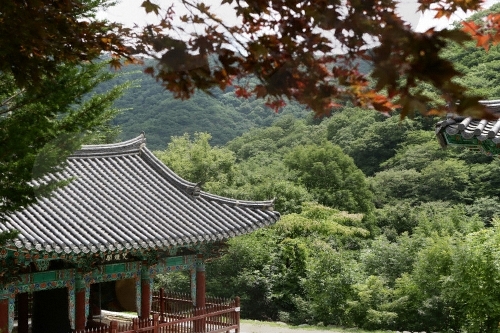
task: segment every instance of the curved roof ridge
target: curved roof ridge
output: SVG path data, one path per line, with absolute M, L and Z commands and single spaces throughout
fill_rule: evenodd
M 69 158 L 94 157 L 102 157 L 118 155 L 138 153 L 143 145 L 145 145 L 146 139 L 143 131 L 138 137 L 125 141 L 117 143 L 107 144 L 88 145 L 84 145 L 78 150 L 72 154 Z
M 212 201 L 216 201 L 223 204 L 234 206 L 238 206 L 258 208 L 270 210 L 274 210 L 274 200 L 260 201 L 237 200 L 209 193 L 201 190 L 200 185 L 186 180 L 178 175 L 156 157 L 152 152 L 148 150 L 146 146 L 141 146 L 141 157 L 152 167 L 163 176 L 168 178 L 175 187 L 179 189 L 195 196 L 194 192 L 198 192 L 200 197 Z
M 273 210 L 274 208 L 274 203 L 275 199 L 263 201 L 259 201 L 241 200 L 224 197 L 217 195 L 205 192 L 201 192 L 201 195 L 208 199 L 222 203 L 230 204 L 236 206 L 240 206 L 258 208 Z
M 491 100 L 481 100 L 478 102 L 484 105 L 495 105 L 500 104 L 500 99 L 495 99 Z
M 197 184 L 186 180 L 178 175 L 162 162 L 144 145 L 141 150 L 141 157 L 152 167 L 158 172 L 162 173 L 165 176 L 173 180 L 178 184 L 180 189 L 191 188 L 197 185 Z
M 435 126 L 435 133 L 442 148 L 446 148 L 448 145 L 453 146 L 462 146 L 473 150 L 480 151 L 491 156 L 500 156 L 500 146 L 497 145 L 500 143 L 500 99 L 494 100 L 480 100 L 479 103 L 485 107 L 486 111 L 485 118 L 478 118 L 471 116 L 458 115 L 451 113 L 447 114 L 446 119 L 437 122 Z
M 496 99 L 494 100 L 480 100 L 479 103 L 485 106 L 488 113 L 495 117 L 499 117 L 500 115 L 500 100 Z
M 12 246 L 32 252 L 43 251 L 50 253 L 71 253 L 81 255 L 86 253 L 136 251 L 166 249 L 170 247 L 191 247 L 199 244 L 228 239 L 274 223 L 279 220 L 280 214 L 274 210 L 274 201 L 246 201 L 230 199 L 201 191 L 200 186 L 181 178 L 164 164 L 145 147 L 144 133 L 134 139 L 115 144 L 85 146 L 71 156 L 63 171 L 51 175 L 55 180 L 76 176 L 71 183 L 56 190 L 53 195 L 42 199 L 9 215 L 6 225 L 0 224 L 0 231 L 16 229 L 21 232 Z

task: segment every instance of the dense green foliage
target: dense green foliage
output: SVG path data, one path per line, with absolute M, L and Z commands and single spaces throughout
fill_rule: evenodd
M 223 146 L 211 146 L 209 134 L 175 137 L 165 151 L 156 152 L 158 156 L 188 180 L 205 182 L 205 189 L 227 196 L 255 200 L 276 198 L 275 205 L 283 218 L 276 225 L 230 241 L 227 253 L 207 266 L 208 291 L 219 296 L 241 296 L 244 318 L 280 320 L 292 323 L 319 323 L 363 328 L 443 332 L 497 332 L 500 320 L 497 289 L 500 231 L 498 227 L 500 187 L 498 181 L 499 160 L 461 149 L 442 150 L 434 136 L 433 125 L 438 119 L 418 117 L 402 120 L 347 106 L 322 121 L 288 116 L 277 119 L 271 126 L 252 129 Z M 500 59 L 499 49 L 492 49 L 491 53 Z
M 124 70 L 118 81 L 137 81 L 134 90 L 115 103 L 115 108 L 129 108 L 113 121 L 123 126 L 124 137 L 129 138 L 144 130 L 148 135 L 150 149 L 165 149 L 155 153 L 182 176 L 217 194 L 252 200 L 276 199 L 276 209 L 282 212 L 282 219 L 274 226 L 231 240 L 226 254 L 207 266 L 208 290 L 219 296 L 241 295 L 245 317 L 286 321 L 292 323 L 317 323 L 401 330 L 482 333 L 499 331 L 500 315 L 499 261 L 500 253 L 499 161 L 464 151 L 440 151 L 432 132 L 433 118 L 400 119 L 345 106 L 323 121 L 311 118 L 293 102 L 276 115 L 254 100 L 238 100 L 233 90 L 195 96 L 182 103 L 167 96 L 158 84 L 139 73 L 142 68 L 133 66 Z M 63 160 L 83 142 L 113 140 L 107 122 L 117 111 L 111 105 L 124 88 L 101 85 L 102 94 L 94 94 L 96 86 L 110 79 L 112 74 L 102 71 L 102 64 L 80 63 L 112 45 L 94 29 L 68 29 L 76 26 L 97 28 L 106 34 L 110 27 L 81 20 L 83 13 L 63 12 L 40 2 L 42 8 L 56 9 L 41 20 L 30 20 L 48 29 L 32 29 L 21 42 L 22 47 L 3 48 L 0 78 L 0 217 L 33 201 L 38 194 L 46 194 L 60 183 L 31 182 L 61 168 Z M 500 96 L 497 71 L 500 64 L 500 49 L 493 46 L 488 54 L 468 43 L 465 48 L 451 44 L 443 55 L 465 73 L 457 82 L 472 89 L 469 93 L 495 98 Z M 427 68 L 435 85 L 453 91 L 446 61 L 412 63 Z M 386 76 L 395 64 L 383 56 L 393 53 L 375 48 L 384 66 L 373 73 L 383 88 L 387 82 L 397 87 L 398 75 Z M 311 106 L 321 102 L 321 96 L 306 93 L 316 85 L 289 87 L 304 95 Z M 174 287 L 187 289 L 186 279 L 176 275 L 159 282 Z M 406 59 L 422 60 L 422 49 L 407 47 Z M 70 31 L 91 31 L 88 47 L 76 48 L 81 42 L 80 34 Z M 364 27 L 381 28 L 393 35 L 390 24 L 369 24 Z M 8 47 L 19 41 L 11 33 L 3 33 Z M 422 76 L 423 71 L 402 61 L 403 67 Z M 5 15 L 14 23 L 23 22 L 23 16 Z M 364 10 L 355 12 L 364 20 L 373 18 Z M 35 62 L 14 57 L 20 50 Z M 436 96 L 435 92 L 422 85 L 423 95 Z M 19 27 L 4 20 L 5 32 Z M 277 76 L 269 77 L 278 84 L 291 82 Z M 359 40 L 366 31 L 360 30 L 359 34 L 343 36 Z M 7 8 L 16 13 L 18 5 L 10 0 Z M 436 51 L 445 45 L 439 38 L 433 46 Z M 64 22 L 66 36 L 47 38 L 58 35 Z M 400 39 L 403 46 L 411 42 L 407 34 Z M 296 37 L 297 30 L 291 25 L 288 33 Z M 313 52 L 306 52 L 303 59 L 312 59 Z M 94 6 L 102 1 L 89 1 L 84 4 Z M 0 242 L 13 234 L 1 234 Z M 35 84 L 36 90 L 23 88 Z M 409 112 L 410 99 L 404 105 Z
M 229 241 L 227 253 L 207 266 L 207 291 L 219 296 L 241 296 L 243 316 L 247 318 L 284 321 L 296 324 L 305 323 L 406 331 L 487 333 L 500 331 L 500 290 L 498 286 L 500 251 L 499 160 L 462 149 L 441 150 L 434 133 L 435 118 L 414 117 L 401 120 L 397 115 L 390 117 L 346 105 L 327 119 L 295 118 L 290 115 L 276 119 L 270 126 L 251 129 L 222 146 L 211 146 L 208 133 L 174 137 L 166 150 L 155 153 L 184 177 L 196 182 L 203 181 L 206 190 L 237 198 L 256 200 L 276 198 L 275 208 L 283 214 L 281 220 L 273 226 Z M 496 69 L 500 56 L 500 48 L 492 47 L 488 53 L 469 44 L 462 48 L 453 45 L 445 52 L 464 72 L 462 83 L 493 98 L 499 96 Z M 169 280 L 170 286 L 183 285 L 174 280 L 178 277 Z M 432 90 L 422 86 L 429 96 L 436 96 Z
M 500 208 L 493 199 L 500 195 L 495 175 L 500 164 L 498 160 L 458 149 L 441 150 L 426 119 L 407 119 L 400 126 L 394 118 L 374 118 L 372 113 L 347 107 L 319 124 L 284 116 L 269 127 L 251 130 L 223 147 L 209 146 L 210 135 L 204 134 L 173 138 L 167 149 L 155 153 L 182 176 L 194 181 L 204 181 L 206 189 L 224 195 L 255 200 L 276 198 L 276 208 L 284 215 L 276 225 L 230 241 L 227 254 L 207 266 L 208 291 L 220 296 L 242 296 L 243 316 L 247 318 L 288 321 L 297 324 L 306 322 L 362 327 L 366 329 L 384 329 L 441 331 L 466 329 L 470 332 L 493 332 L 492 325 L 497 322 L 494 279 L 498 233 L 493 216 L 500 216 Z M 386 156 L 369 175 L 364 175 L 344 151 L 351 151 L 359 136 L 344 137 L 340 147 L 327 138 L 339 120 L 345 123 L 342 131 L 349 131 L 349 124 L 365 123 L 359 130 L 375 141 L 370 145 L 359 145 L 356 150 L 361 155 Z M 384 138 L 371 133 L 390 133 L 398 125 L 399 135 L 390 145 L 375 142 Z

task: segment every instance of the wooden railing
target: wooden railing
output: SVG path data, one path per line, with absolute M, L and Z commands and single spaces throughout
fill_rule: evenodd
M 76 333 L 138 333 L 142 332 L 147 333 L 213 333 L 232 332 L 239 333 L 240 329 L 240 301 L 238 297 L 233 300 L 228 300 L 213 298 L 208 298 L 206 307 L 193 307 L 190 298 L 185 295 L 175 294 L 167 294 L 160 290 L 159 292 L 154 294 L 152 306 L 152 317 L 144 319 L 134 318 L 132 322 L 124 323 L 120 323 L 113 321 L 107 326 L 89 329 L 75 332 Z
M 165 292 L 163 288 L 160 288 L 160 290 L 153 292 L 151 308 L 151 314 L 157 313 L 160 315 L 160 319 L 163 320 L 163 316 L 168 314 L 181 313 L 193 309 L 193 302 L 191 297 L 189 294 L 169 292 L 170 293 Z M 225 301 L 217 303 L 221 304 Z

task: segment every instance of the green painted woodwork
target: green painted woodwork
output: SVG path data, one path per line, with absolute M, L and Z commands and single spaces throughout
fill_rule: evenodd
M 55 281 L 57 280 L 56 271 L 48 271 L 46 272 L 42 272 L 34 273 L 33 276 L 33 282 L 36 283 L 47 282 L 51 281 Z
M 185 255 L 187 256 L 182 256 L 162 258 L 158 260 L 156 264 L 150 265 L 148 269 L 149 270 L 149 274 L 152 278 L 157 274 L 164 274 L 169 272 L 178 271 L 192 270 L 196 268 L 197 256 L 195 255 Z
M 140 279 L 141 275 L 141 269 L 142 265 L 141 262 L 127 262 L 125 263 L 109 264 L 98 266 L 96 270 L 83 275 L 86 284 L 89 285 L 93 283 L 112 281 L 131 278 Z
M 496 156 L 500 155 L 500 144 L 496 144 L 496 143 L 489 139 L 482 141 L 478 140 L 476 137 L 469 139 L 465 139 L 459 134 L 451 135 L 444 132 L 444 136 L 448 145 L 453 146 L 457 146 L 464 147 L 475 150 L 478 150 L 487 155 L 492 156 Z
M 120 263 L 116 264 L 111 264 L 105 265 L 104 270 L 104 271 L 106 274 L 119 273 L 123 273 L 127 272 L 127 268 L 125 264 L 126 263 Z
M 165 263 L 167 267 L 168 266 L 174 266 L 183 265 L 185 262 L 184 257 L 179 256 L 177 257 L 171 257 L 167 258 Z
M 468 139 L 463 138 L 462 135 L 458 134 L 451 135 L 445 132 L 444 134 L 447 141 L 449 145 L 455 144 L 463 146 L 469 145 L 473 146 L 477 146 L 478 145 L 480 141 L 475 137 Z
M 140 313 L 141 306 L 141 279 L 149 279 L 152 284 L 155 274 L 186 270 L 191 271 L 192 288 L 191 293 L 194 301 L 196 297 L 196 269 L 200 267 L 201 261 L 195 254 L 182 256 L 157 258 L 156 263 L 152 265 L 148 265 L 149 260 L 141 261 L 112 263 L 89 266 L 95 262 L 93 257 L 78 257 L 74 255 L 57 254 L 55 253 L 42 255 L 38 254 L 22 253 L 16 251 L 3 249 L 0 255 L 0 264 L 10 263 L 6 269 L 25 266 L 31 262 L 42 264 L 47 264 L 50 260 L 63 259 L 74 262 L 75 258 L 85 260 L 85 267 L 90 269 L 71 269 L 52 270 L 26 274 L 14 274 L 17 279 L 6 279 L 0 280 L 0 298 L 9 298 L 9 327 L 13 328 L 14 316 L 14 303 L 16 294 L 61 288 L 68 288 L 69 314 L 70 325 L 74 329 L 75 317 L 75 290 L 85 290 L 85 316 L 89 315 L 89 305 L 88 300 L 90 292 L 90 284 L 125 279 L 135 279 L 136 284 L 137 308 Z
M 162 258 L 158 258 L 159 253 L 155 251 L 150 251 L 130 250 L 111 252 L 104 252 L 91 255 L 83 253 L 76 254 L 72 253 L 63 253 L 48 252 L 43 250 L 39 251 L 34 249 L 25 253 L 10 249 L 4 248 L 0 250 L 0 271 L 5 271 L 12 274 L 9 275 L 4 273 L 4 276 L 13 276 L 21 268 L 27 267 L 30 263 L 34 263 L 39 271 L 48 269 L 50 261 L 55 260 L 62 260 L 73 264 L 79 271 L 88 272 L 95 269 L 96 263 L 104 263 L 123 265 L 123 261 L 128 261 L 130 257 L 137 258 L 142 261 L 146 261 L 149 266 L 155 264 L 160 260 L 165 260 Z M 175 257 L 169 257 L 167 266 L 173 267 L 187 264 L 182 260 L 183 256 L 177 256 Z M 110 274 L 124 272 L 123 266 L 119 267 L 108 267 L 106 273 Z M 178 248 L 167 253 L 171 255 L 177 252 Z M 189 249 L 197 251 L 201 249 Z
M 11 248 L 6 248 L 0 249 L 0 271 L 3 272 L 3 277 L 9 277 L 16 276 L 17 272 L 34 262 L 38 271 L 43 271 L 49 268 L 50 261 L 55 260 L 61 260 L 73 264 L 75 268 L 82 272 L 90 272 L 100 263 L 108 263 L 108 265 L 119 265 L 117 266 L 107 266 L 106 271 L 101 274 L 115 274 L 122 273 L 127 269 L 122 265 L 131 258 L 145 262 L 149 267 L 159 263 L 161 267 L 164 267 L 164 272 L 189 269 L 193 262 L 193 255 L 177 256 L 171 256 L 183 248 L 176 247 L 171 249 L 167 252 L 145 251 L 135 249 L 111 252 L 102 252 L 91 255 L 84 253 L 75 254 L 63 252 L 59 253 L 33 249 L 28 252 L 21 252 Z M 203 244 L 188 248 L 184 248 L 192 253 L 202 253 L 204 258 L 216 257 L 220 255 L 219 250 L 224 247 L 217 243 L 215 244 Z M 169 254 L 169 257 L 162 257 Z
M 61 270 L 58 270 L 25 274 L 18 274 L 16 280 L 1 284 L 0 285 L 0 298 L 9 298 L 9 317 L 8 322 L 9 331 L 12 329 L 14 321 L 14 307 L 16 294 L 21 293 L 33 292 L 63 288 L 67 288 L 68 292 L 69 315 L 70 325 L 74 329 L 75 317 L 74 313 L 75 301 L 75 275 L 76 273 L 74 269 L 65 269 Z
M 0 285 L 0 295 L 6 295 L 15 296 L 16 293 L 21 293 L 68 287 L 69 289 L 74 289 L 75 279 L 75 270 L 71 269 L 65 269 L 59 270 L 24 274 L 19 274 L 16 280 L 1 284 Z
M 481 146 L 483 151 L 490 153 L 490 155 L 500 155 L 500 145 L 494 143 L 494 142 L 490 140 L 486 140 L 482 142 Z
M 44 271 L 48 270 L 48 269 L 50 265 L 50 260 L 47 260 L 43 259 L 41 260 L 37 260 L 34 262 L 36 267 L 38 271 Z

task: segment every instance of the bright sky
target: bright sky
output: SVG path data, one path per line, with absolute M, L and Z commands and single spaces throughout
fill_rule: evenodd
M 416 28 L 417 31 L 423 32 L 432 27 L 436 27 L 441 29 L 446 27 L 450 24 L 456 21 L 462 21 L 466 19 L 471 13 L 466 14 L 466 13 L 462 11 L 454 13 L 454 14 L 449 20 L 445 18 L 441 19 L 434 19 L 434 13 L 429 11 L 423 14 Z M 500 0 L 485 0 L 483 8 L 488 8 L 494 4 L 500 2 Z M 414 2 L 416 1 L 410 0 L 401 0 L 404 2 Z
M 144 9 L 140 6 L 143 0 L 118 0 L 118 4 L 110 9 L 111 10 L 103 15 L 112 21 L 117 21 L 132 26 L 135 22 L 139 25 L 143 25 L 148 22 L 154 22 L 155 14 L 146 15 Z M 445 19 L 438 20 L 434 19 L 434 13 L 428 12 L 422 14 L 417 12 L 417 0 L 401 0 L 399 10 L 402 17 L 407 21 L 418 31 L 424 31 L 432 27 L 445 28 L 450 22 Z M 218 8 L 216 12 L 222 17 L 228 17 L 235 16 L 231 13 L 231 9 L 227 6 Z M 455 13 L 451 20 L 456 21 L 465 19 L 468 16 L 463 12 L 459 13 Z M 495 3 L 500 2 L 500 0 L 486 0 L 486 8 Z M 159 0 L 156 2 L 160 4 L 170 3 L 173 1 Z

